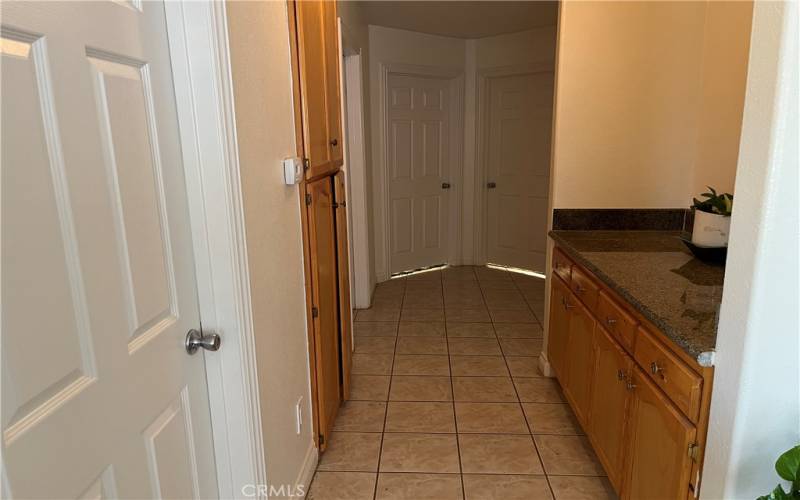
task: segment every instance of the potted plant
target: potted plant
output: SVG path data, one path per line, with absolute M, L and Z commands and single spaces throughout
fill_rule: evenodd
M 718 194 L 715 189 L 708 187 L 709 191 L 700 195 L 704 200 L 693 198 L 694 220 L 691 243 L 700 247 L 727 247 L 733 198 L 730 193 Z
M 759 497 L 758 500 L 787 500 L 800 498 L 800 444 L 782 454 L 775 463 L 775 468 L 779 476 L 790 483 L 790 491 L 786 492 L 780 484 L 771 492 L 767 495 Z

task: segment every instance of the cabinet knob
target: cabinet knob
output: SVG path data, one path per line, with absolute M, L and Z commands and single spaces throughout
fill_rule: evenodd
M 610 326 L 612 326 L 617 323 L 617 319 L 609 317 L 606 317 L 605 320 L 606 324 Z
M 662 368 L 656 361 L 652 361 L 650 365 L 650 369 L 652 374 L 654 375 L 658 375 L 663 379 L 665 378 L 663 366 Z
M 335 147 L 338 146 L 338 139 L 335 138 L 330 141 L 330 145 Z
M 626 389 L 630 391 L 636 388 L 637 387 L 636 384 L 633 383 L 631 379 L 628 379 L 626 383 Z
M 617 373 L 617 376 L 618 380 L 622 381 L 623 380 L 626 378 L 625 375 L 624 371 L 621 369 L 619 369 Z

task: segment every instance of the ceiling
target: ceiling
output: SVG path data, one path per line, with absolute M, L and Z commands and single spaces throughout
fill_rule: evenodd
M 369 24 L 459 38 L 478 38 L 522 31 L 541 26 L 556 25 L 557 19 L 558 1 L 364 1 L 359 3 L 365 20 Z

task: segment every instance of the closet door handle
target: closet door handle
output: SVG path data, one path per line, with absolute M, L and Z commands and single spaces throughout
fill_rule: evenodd
M 449 189 L 451 186 L 451 184 L 447 182 L 443 182 L 441 185 L 441 188 L 444 189 Z
M 488 182 L 487 184 L 487 188 L 489 189 L 493 189 L 497 186 L 495 182 Z

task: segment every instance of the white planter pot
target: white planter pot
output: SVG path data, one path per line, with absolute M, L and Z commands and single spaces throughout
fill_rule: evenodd
M 694 221 L 692 235 L 692 243 L 698 246 L 707 247 L 727 247 L 731 217 L 695 210 L 694 215 Z

